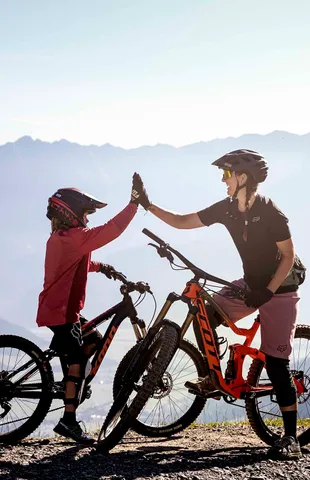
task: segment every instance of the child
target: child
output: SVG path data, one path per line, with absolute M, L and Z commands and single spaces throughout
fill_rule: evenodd
M 94 439 L 89 435 L 84 433 L 76 419 L 76 412 L 79 402 L 79 395 L 84 377 L 86 363 L 101 335 L 95 330 L 87 337 L 87 341 L 83 342 L 81 329 L 80 312 L 84 305 L 88 271 L 104 272 L 110 279 L 113 274 L 113 267 L 96 262 L 91 261 L 91 252 L 114 240 L 125 230 L 136 214 L 139 201 L 139 195 L 136 190 L 141 182 L 141 178 L 134 173 L 130 203 L 121 212 L 104 225 L 92 228 L 87 227 L 88 215 L 108 205 L 75 188 L 61 188 L 48 200 L 47 216 L 51 222 L 51 234 L 47 242 L 46 250 L 44 286 L 39 298 L 37 321 L 38 326 L 48 326 L 54 333 L 52 344 L 59 353 L 67 355 L 69 370 L 66 382 L 64 415 L 54 429 L 57 434 L 71 438 L 80 443 L 93 443 Z

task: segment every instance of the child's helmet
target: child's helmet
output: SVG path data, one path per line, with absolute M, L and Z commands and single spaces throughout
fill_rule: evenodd
M 60 188 L 49 198 L 47 210 L 47 216 L 49 219 L 56 218 L 60 220 L 67 225 L 74 227 L 86 227 L 87 222 L 85 215 L 95 212 L 97 208 L 104 208 L 107 204 L 86 193 L 74 188 Z

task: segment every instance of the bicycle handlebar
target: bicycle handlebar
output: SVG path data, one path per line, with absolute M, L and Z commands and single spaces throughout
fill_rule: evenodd
M 221 284 L 229 287 L 237 293 L 240 293 L 241 297 L 245 296 L 247 291 L 245 289 L 220 278 L 212 275 L 197 267 L 179 252 L 172 247 L 167 243 L 147 229 L 146 228 L 142 230 L 142 234 L 143 233 L 161 246 L 158 247 L 152 244 L 148 244 L 154 246 L 157 250 L 158 254 L 162 257 L 168 258 L 169 262 L 173 264 L 173 257 L 170 252 L 171 252 L 183 262 L 189 270 L 190 269 L 194 273 L 196 277 L 206 280 Z
M 169 246 L 169 245 L 153 233 L 147 229 L 145 228 L 141 231 L 150 238 L 157 243 L 162 246 Z
M 135 282 L 128 281 L 126 276 L 120 272 L 114 271 L 115 272 L 111 272 L 111 275 L 114 280 L 118 280 L 122 282 L 124 284 L 121 288 L 122 291 L 125 292 L 125 290 L 129 293 L 135 291 L 136 291 L 142 294 L 147 292 L 152 294 L 150 287 L 147 283 L 141 281 Z

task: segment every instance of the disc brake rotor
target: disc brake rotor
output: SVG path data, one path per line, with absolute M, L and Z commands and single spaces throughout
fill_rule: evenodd
M 152 396 L 152 398 L 157 399 L 161 399 L 169 395 L 171 392 L 173 388 L 173 380 L 171 375 L 169 372 L 165 372 L 161 380 L 161 384 L 156 388 Z

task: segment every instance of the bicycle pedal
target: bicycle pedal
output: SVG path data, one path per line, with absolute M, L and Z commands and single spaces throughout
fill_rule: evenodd
M 188 390 L 189 393 L 204 399 L 211 399 L 220 400 L 222 397 L 223 396 L 222 392 L 215 390 L 217 391 L 209 392 L 198 392 L 197 390 L 189 389 Z
M 201 398 L 205 398 L 205 394 L 202 393 L 192 389 L 188 389 L 188 391 L 189 393 L 199 397 Z
M 220 391 L 216 390 L 216 391 L 211 392 L 204 395 L 204 398 L 207 399 L 212 399 L 219 400 L 223 397 L 223 393 Z
M 55 398 L 62 399 L 64 398 L 65 394 L 65 382 L 63 381 L 56 381 L 53 386 L 53 390 L 55 397 Z

